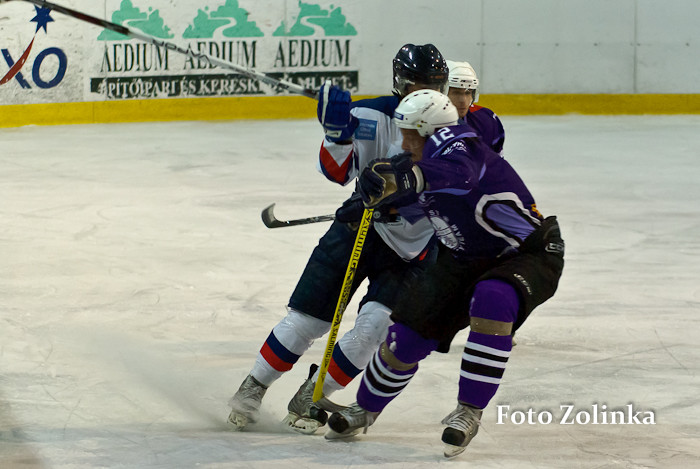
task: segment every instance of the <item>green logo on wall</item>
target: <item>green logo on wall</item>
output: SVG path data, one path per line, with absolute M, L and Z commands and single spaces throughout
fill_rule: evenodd
M 244 9 L 239 7 L 238 0 L 226 0 L 226 3 L 213 12 L 207 13 L 208 8 L 198 10 L 198 14 L 193 21 L 193 24 L 189 25 L 183 34 L 183 38 L 213 38 L 214 32 L 218 29 L 233 23 L 233 25 L 225 28 L 222 33 L 224 37 L 261 37 L 265 34 L 257 27 L 256 23 L 248 20 L 249 13 Z
M 123 0 L 120 5 L 120 9 L 114 12 L 112 16 L 112 21 L 123 26 L 133 29 L 138 29 L 152 36 L 163 39 L 173 38 L 175 36 L 170 33 L 170 28 L 165 26 L 158 10 L 153 10 L 149 8 L 150 13 L 141 12 L 141 10 L 133 6 L 131 0 Z M 128 40 L 130 37 L 108 30 L 103 30 L 101 34 L 98 36 L 98 40 L 110 41 L 119 40 Z
M 225 27 L 221 34 L 225 37 L 261 37 L 265 35 L 254 21 L 247 19 L 250 13 L 239 6 L 238 0 L 226 0 L 224 5 L 209 13 L 209 6 L 199 10 L 196 16 L 183 33 L 182 37 L 188 39 L 213 38 L 216 31 Z M 321 33 L 326 36 L 357 36 L 357 31 L 346 19 L 340 7 L 324 9 L 317 5 L 299 2 L 300 12 L 294 24 L 288 28 L 284 20 L 272 35 L 277 37 L 310 36 Z M 163 39 L 174 38 L 170 28 L 165 25 L 158 10 L 149 9 L 149 14 L 134 6 L 131 0 L 122 0 L 119 9 L 113 12 L 111 21 L 132 29 L 137 29 L 149 35 Z M 130 38 L 119 33 L 105 29 L 98 35 L 98 40 L 107 41 L 129 40 Z
M 274 32 L 272 36 L 311 36 L 320 30 L 324 32 L 326 36 L 353 36 L 357 35 L 357 31 L 351 24 L 347 23 L 340 7 L 328 11 L 323 9 L 319 6 L 305 3 L 299 0 L 299 5 L 301 10 L 295 23 L 288 30 L 284 21 Z

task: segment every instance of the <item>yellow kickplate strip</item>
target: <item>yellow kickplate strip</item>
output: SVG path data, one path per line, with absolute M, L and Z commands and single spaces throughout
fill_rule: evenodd
M 27 125 L 52 125 L 123 122 L 202 120 L 312 118 L 316 116 L 316 101 L 300 96 L 266 97 L 241 97 L 98 101 L 94 102 L 5 105 L 0 106 L 0 127 L 17 127 Z M 510 94 L 482 95 L 478 104 L 490 108 L 500 115 L 551 115 L 574 114 L 607 115 L 642 114 L 700 114 L 700 94 L 618 94 L 614 95 L 598 94 L 583 95 L 579 94 L 516 95 Z M 355 100 L 369 96 L 355 96 Z

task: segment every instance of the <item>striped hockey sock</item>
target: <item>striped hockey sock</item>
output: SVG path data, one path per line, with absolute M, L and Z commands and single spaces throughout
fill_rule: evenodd
M 291 309 L 287 316 L 274 327 L 259 352 L 251 374 L 255 379 L 265 386 L 269 386 L 284 373 L 290 370 L 299 359 L 313 343 L 315 339 L 324 335 L 330 328 L 330 323 L 317 319 Z
M 512 348 L 512 335 L 497 336 L 478 333 L 471 331 L 463 353 L 459 383 L 459 401 L 481 409 L 485 408 L 498 389 L 502 377 Z
M 281 373 L 290 370 L 300 357 L 300 355 L 293 353 L 278 340 L 273 331 L 271 332 L 260 350 L 260 354 L 265 361 L 275 370 Z
M 381 412 L 395 397 L 399 395 L 408 384 L 418 369 L 417 364 L 409 370 L 398 370 L 390 368 L 381 357 L 379 350 L 374 356 L 364 374 L 359 388 L 357 394 L 357 403 L 363 408 L 371 412 Z
M 328 370 L 328 374 L 342 387 L 347 386 L 356 376 L 362 372 L 362 370 L 356 367 L 348 358 L 338 344 L 334 348 Z

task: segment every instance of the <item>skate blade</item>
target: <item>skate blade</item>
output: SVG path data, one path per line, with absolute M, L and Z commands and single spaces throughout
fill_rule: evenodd
M 335 440 L 344 439 L 356 436 L 360 433 L 362 429 L 356 429 L 349 432 L 338 433 L 333 430 L 329 428 L 329 429 L 324 436 L 326 440 Z
M 466 446 L 456 446 L 448 444 L 445 444 L 444 450 L 444 454 L 445 458 L 451 459 L 459 455 L 465 451 L 466 450 Z
M 290 412 L 285 418 L 282 423 L 287 426 L 296 432 L 307 435 L 310 435 L 316 432 L 322 425 L 321 423 L 313 419 L 304 418 L 300 417 L 296 414 Z
M 228 418 L 228 422 L 231 428 L 235 431 L 239 431 L 246 427 L 251 421 L 248 417 L 238 413 L 232 411 Z

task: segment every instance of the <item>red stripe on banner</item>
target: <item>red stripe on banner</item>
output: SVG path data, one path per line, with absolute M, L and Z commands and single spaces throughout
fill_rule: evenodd
M 329 365 L 328 372 L 333 378 L 337 383 L 345 387 L 352 381 L 352 377 L 346 374 L 337 364 L 333 358 Z
M 10 69 L 6 75 L 0 80 L 0 85 L 4 84 L 9 81 L 20 71 L 27 59 L 30 53 L 35 38 L 33 38 L 29 45 L 20 58 Z
M 343 164 L 339 166 L 333 157 L 322 144 L 320 154 L 320 162 L 326 173 L 332 177 L 334 181 L 340 184 L 344 184 L 348 178 L 349 165 L 352 160 L 352 149 L 347 155 Z
M 276 370 L 280 372 L 285 372 L 290 370 L 293 366 L 293 364 L 284 361 L 277 356 L 272 350 L 266 342 L 261 349 L 260 353 L 267 362 Z

